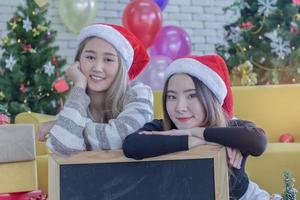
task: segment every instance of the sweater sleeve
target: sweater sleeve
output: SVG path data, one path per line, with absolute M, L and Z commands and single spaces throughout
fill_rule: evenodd
M 85 127 L 87 120 L 87 109 L 90 102 L 90 98 L 86 93 L 84 89 L 78 87 L 74 87 L 71 91 L 67 101 L 66 102 L 62 111 L 58 114 L 56 122 L 50 132 L 49 136 L 46 143 L 48 147 L 52 152 L 62 154 L 69 154 L 85 150 L 86 148 L 83 135 L 83 131 Z
M 151 122 L 146 124 L 140 129 L 132 134 L 128 135 L 125 139 L 123 145 L 123 152 L 125 156 L 129 158 L 140 159 L 157 156 L 179 151 L 188 150 L 188 136 L 176 136 L 154 135 L 150 135 L 140 134 L 140 132 L 145 131 L 163 131 L 162 124 L 162 120 L 154 120 Z
M 151 88 L 143 84 L 140 83 L 133 86 L 128 92 L 125 98 L 125 104 L 122 112 L 119 114 L 117 118 L 109 120 L 109 123 L 99 123 L 91 121 L 91 120 L 87 122 L 86 127 L 84 131 L 85 136 L 90 145 L 92 150 L 96 150 L 103 149 L 101 150 L 119 149 L 122 147 L 122 143 L 126 136 L 132 133 L 142 127 L 146 123 L 153 119 L 153 96 Z
M 209 142 L 214 142 L 226 146 L 239 149 L 243 155 L 247 155 L 258 156 L 262 154 L 265 150 L 267 145 L 267 138 L 263 129 L 259 128 L 253 123 L 248 121 L 242 120 L 233 120 L 229 122 L 229 127 L 223 128 L 206 128 L 204 132 L 204 139 Z

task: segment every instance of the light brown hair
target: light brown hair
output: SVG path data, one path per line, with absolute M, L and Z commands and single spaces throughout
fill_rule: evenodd
M 103 123 L 107 123 L 110 119 L 112 119 L 116 118 L 123 109 L 124 102 L 126 93 L 129 88 L 129 80 L 127 72 L 124 66 L 124 62 L 120 55 L 118 51 L 117 52 L 118 60 L 119 64 L 119 68 L 115 78 L 112 84 L 106 92 L 105 98 L 103 102 L 104 102 L 104 104 L 102 108 L 103 112 L 101 114 L 101 119 L 99 122 Z M 81 42 L 76 53 L 74 61 L 79 61 L 83 50 L 87 42 L 96 37 L 94 36 L 87 38 Z

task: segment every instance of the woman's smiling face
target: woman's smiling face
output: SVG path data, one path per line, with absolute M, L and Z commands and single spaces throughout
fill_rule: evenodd
M 97 92 L 105 92 L 112 84 L 118 72 L 120 65 L 117 51 L 111 44 L 100 38 L 94 37 L 87 42 L 80 56 L 80 64 L 82 73 L 86 76 L 89 90 Z
M 168 83 L 166 103 L 166 108 L 169 116 L 172 121 L 178 129 L 185 129 L 197 127 L 200 127 L 204 119 L 205 115 L 204 109 L 197 95 L 195 85 L 192 79 L 189 75 L 185 74 L 175 74 L 169 79 Z

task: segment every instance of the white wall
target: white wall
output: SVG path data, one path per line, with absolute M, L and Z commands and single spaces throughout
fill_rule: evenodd
M 222 40 L 224 34 L 223 29 L 223 25 L 234 19 L 233 15 L 223 13 L 222 8 L 231 4 L 234 0 L 170 0 L 166 8 L 163 12 L 163 25 L 174 25 L 179 26 L 187 32 L 191 39 L 192 43 L 192 54 L 198 54 L 213 53 L 215 44 Z M 67 59 L 68 64 L 72 62 L 74 54 L 76 41 L 76 34 L 71 33 L 62 22 L 59 16 L 58 5 L 60 0 L 49 0 L 48 15 L 49 18 L 52 22 L 52 28 L 57 30 L 56 45 L 60 46 L 59 54 Z M 95 21 L 121 24 L 123 11 L 130 0 L 95 0 L 97 8 L 97 14 L 94 20 Z M 0 36 L 1 38 L 5 36 L 7 32 L 6 27 L 6 23 L 13 15 L 13 13 L 18 5 L 25 2 L 25 0 L 0 0 Z

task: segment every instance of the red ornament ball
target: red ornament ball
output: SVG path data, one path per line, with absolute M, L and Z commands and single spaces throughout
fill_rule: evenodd
M 28 90 L 27 89 L 24 83 L 21 83 L 19 88 L 20 92 L 24 93 Z
M 54 55 L 51 59 L 51 64 L 55 66 L 57 66 L 58 62 L 56 55 L 55 57 Z
M 0 125 L 10 124 L 10 117 L 8 115 L 1 113 L 0 114 Z
M 296 36 L 299 32 L 299 31 L 298 27 L 294 26 L 293 25 L 290 29 L 291 34 L 294 36 Z
M 46 42 L 50 42 L 52 38 L 52 35 L 50 31 L 48 31 L 47 33 L 46 31 L 44 38 Z
M 59 93 L 63 93 L 69 90 L 69 87 L 66 81 L 64 80 L 66 79 L 61 79 L 57 80 L 54 84 L 54 87 L 57 92 Z
M 287 143 L 291 143 L 295 141 L 294 136 L 292 134 L 288 133 L 283 133 L 285 134 L 281 134 L 279 138 L 279 142 Z

